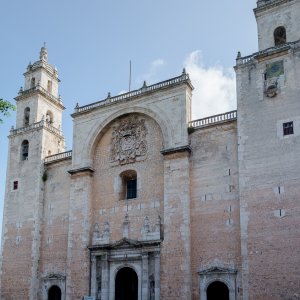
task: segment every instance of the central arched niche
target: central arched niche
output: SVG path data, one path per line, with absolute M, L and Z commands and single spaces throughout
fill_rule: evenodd
M 164 167 L 162 154 L 160 152 L 163 148 L 163 138 L 161 130 L 157 122 L 147 115 L 135 113 L 120 116 L 107 125 L 99 134 L 100 138 L 94 148 L 93 159 L 93 168 L 95 171 L 93 177 L 92 218 L 92 225 L 98 223 L 100 228 L 100 235 L 104 228 L 109 227 L 109 238 L 110 242 L 119 240 L 124 237 L 124 233 L 122 225 L 125 219 L 126 212 L 128 214 L 128 219 L 130 223 L 129 236 L 130 239 L 141 239 L 141 232 L 146 222 L 150 229 L 156 224 L 159 216 L 163 217 L 163 186 L 164 178 L 163 173 Z M 126 180 L 132 180 L 132 174 L 136 174 L 136 198 L 126 199 Z

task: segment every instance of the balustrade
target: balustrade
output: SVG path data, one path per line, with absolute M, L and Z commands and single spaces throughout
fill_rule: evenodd
M 40 120 L 42 121 L 38 122 L 31 124 L 31 125 L 16 129 L 11 129 L 10 131 L 10 135 L 14 135 L 32 130 L 40 127 L 44 127 L 48 129 L 50 131 L 56 134 L 61 135 L 62 135 L 62 131 L 52 126 L 51 124 L 44 120 Z
M 204 127 L 224 122 L 229 121 L 235 120 L 237 117 L 237 111 L 235 110 L 233 111 L 227 112 L 225 113 L 212 116 L 196 120 L 189 122 L 189 127 L 195 128 Z
M 50 163 L 61 160 L 68 159 L 72 158 L 72 150 L 69 150 L 69 151 L 58 153 L 60 154 L 57 154 L 45 157 L 44 162 L 45 164 Z
M 182 75 L 159 83 L 148 86 L 143 86 L 141 89 L 130 92 L 112 97 L 108 96 L 106 99 L 87 105 L 75 108 L 75 113 L 78 113 L 87 111 L 107 104 L 125 100 L 139 96 L 145 93 L 154 91 L 163 88 L 184 82 L 189 81 L 189 77 L 188 74 L 184 73 Z
M 265 50 L 260 51 L 248 56 L 242 57 L 238 57 L 236 61 L 237 61 L 237 66 L 246 64 L 251 63 L 258 57 L 266 55 L 269 55 L 275 52 L 275 53 L 279 51 L 288 50 L 292 48 L 299 47 L 300 47 L 300 40 L 296 41 L 287 43 L 269 48 Z

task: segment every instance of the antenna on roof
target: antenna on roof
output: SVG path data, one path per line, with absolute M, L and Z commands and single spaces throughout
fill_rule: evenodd
M 129 70 L 129 93 L 131 90 L 131 61 L 130 59 Z

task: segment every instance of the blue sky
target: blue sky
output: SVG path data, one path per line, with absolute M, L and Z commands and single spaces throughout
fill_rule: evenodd
M 82 105 L 106 98 L 108 92 L 115 95 L 128 89 L 129 60 L 132 60 L 132 89 L 141 88 L 144 79 L 149 84 L 179 75 L 183 67 L 187 68 L 195 87 L 193 102 L 193 119 L 227 111 L 235 108 L 235 91 L 233 67 L 238 50 L 243 56 L 257 51 L 256 21 L 252 12 L 257 0 L 218 0 L 214 1 L 192 0 L 179 1 L 175 0 L 91 0 L 87 1 L 79 0 L 54 0 L 50 1 L 32 0 L 23 1 L 11 0 L 1 2 L 0 34 L 2 43 L 0 50 L 0 97 L 12 102 L 23 82 L 23 74 L 29 62 L 38 60 L 39 51 L 44 42 L 47 43 L 49 63 L 57 66 L 61 80 L 60 93 L 66 109 L 63 119 L 63 129 L 68 149 L 72 149 L 72 120 L 70 116 L 77 102 Z M 8 146 L 7 137 L 11 126 L 16 124 L 14 112 L 11 117 L 4 119 L 4 124 L 0 124 L 0 223 L 2 223 L 2 213 L 4 197 L 6 165 Z

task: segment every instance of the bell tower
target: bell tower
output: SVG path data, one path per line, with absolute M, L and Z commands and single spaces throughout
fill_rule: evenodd
M 276 46 L 285 44 L 287 42 L 292 42 L 296 41 L 300 39 L 300 17 L 299 13 L 300 7 L 300 2 L 296 0 L 257 0 L 257 6 L 254 10 L 255 16 L 257 21 L 258 33 L 258 42 L 260 51 L 268 48 Z
M 41 234 L 41 222 L 43 214 L 44 197 L 43 193 L 45 180 L 47 176 L 43 161 L 46 156 L 56 154 L 65 150 L 64 138 L 61 130 L 62 114 L 64 107 L 58 92 L 59 79 L 57 69 L 48 63 L 48 52 L 44 45 L 40 52 L 40 59 L 32 64 L 30 62 L 24 75 L 25 81 L 16 98 L 17 115 L 16 128 L 11 129 L 9 137 L 9 155 L 7 169 L 7 176 L 4 206 L 4 214 L 2 240 L 1 281 L 1 299 L 37 299 L 37 292 L 39 277 L 38 268 Z M 19 285 L 19 294 L 11 287 L 15 284 Z
M 237 81 L 238 135 L 239 194 L 240 202 L 241 250 L 241 268 L 242 282 L 240 290 L 242 299 L 291 299 L 298 294 L 298 287 L 295 283 L 300 281 L 300 258 L 293 252 L 299 248 L 299 241 L 295 233 L 295 224 L 299 224 L 299 194 L 300 178 L 299 174 L 300 166 L 300 103 L 299 99 L 300 81 L 300 0 L 259 0 L 254 11 L 258 27 L 259 51 L 250 55 L 242 57 L 239 52 L 235 68 Z

